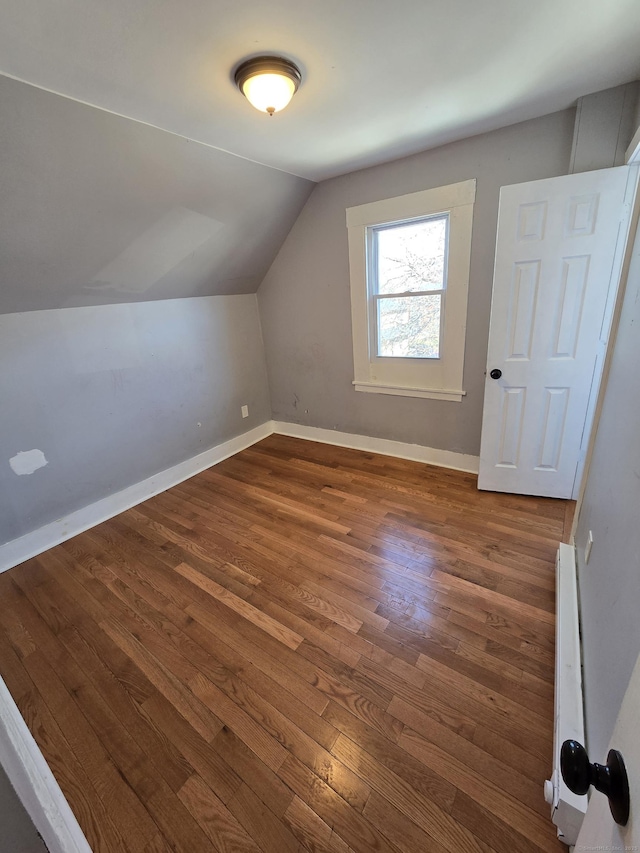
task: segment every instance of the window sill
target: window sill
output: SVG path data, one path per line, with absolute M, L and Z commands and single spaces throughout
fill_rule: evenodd
M 370 382 L 353 380 L 353 384 L 356 391 L 400 396 L 442 400 L 447 401 L 461 402 L 466 393 L 464 390 L 432 389 L 394 385 L 387 385 L 376 382 Z

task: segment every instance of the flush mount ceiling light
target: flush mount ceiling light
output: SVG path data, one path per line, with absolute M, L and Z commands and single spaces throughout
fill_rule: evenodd
M 260 111 L 266 112 L 270 115 L 285 108 L 299 87 L 301 80 L 301 73 L 295 64 L 285 58 L 274 56 L 261 56 L 247 60 L 239 65 L 235 73 L 235 82 L 240 90 L 254 107 Z

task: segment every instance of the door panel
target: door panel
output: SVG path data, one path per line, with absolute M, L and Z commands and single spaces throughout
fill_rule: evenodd
M 536 466 L 536 470 L 542 470 L 557 471 L 560 460 L 560 452 L 565 428 L 565 424 L 570 392 L 569 388 L 548 388 L 544 388 L 546 397 L 545 410 L 541 432 L 540 452 Z
M 502 402 L 500 440 L 500 444 L 497 454 L 497 465 L 503 467 L 516 468 L 519 460 L 523 422 L 526 389 L 512 387 L 502 389 Z
M 509 343 L 505 356 L 507 360 L 520 359 L 529 359 L 531 354 L 540 265 L 538 261 L 515 264 L 511 300 L 508 337 Z
M 560 358 L 566 358 L 575 359 L 578 341 L 589 268 L 589 255 L 568 258 L 563 258 L 560 289 L 558 295 L 557 317 L 555 341 L 551 357 L 555 359 Z
M 618 241 L 628 228 L 628 207 L 624 204 L 630 170 L 627 166 L 505 187 L 501 191 L 478 488 L 567 498 L 571 497 L 578 465 L 593 377 L 602 351 L 603 325 L 611 287 L 617 287 L 619 272 L 616 264 Z M 489 372 L 497 367 L 503 373 L 498 380 L 490 379 Z

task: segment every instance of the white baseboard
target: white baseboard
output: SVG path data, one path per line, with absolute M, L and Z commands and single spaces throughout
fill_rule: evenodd
M 284 422 L 275 421 L 273 431 L 279 434 L 354 449 L 371 452 L 471 473 L 477 474 L 479 469 L 479 457 L 470 455 L 391 440 Z
M 253 429 L 133 485 L 93 503 L 21 537 L 0 546 L 0 573 L 5 571 L 152 497 L 239 452 L 273 433 L 273 422 L 269 421 Z
M 42 837 L 50 853 L 91 853 L 91 849 L 57 782 L 21 715 L 3 680 L 0 677 L 0 763 L 36 828 Z

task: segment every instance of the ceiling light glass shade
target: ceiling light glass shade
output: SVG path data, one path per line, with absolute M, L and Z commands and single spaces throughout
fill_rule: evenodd
M 270 115 L 285 108 L 295 93 L 301 81 L 301 75 L 299 69 L 290 61 L 280 57 L 259 57 L 245 61 L 239 66 L 235 74 L 235 82 L 248 100 L 255 108 Z
M 272 113 L 280 110 L 287 106 L 295 92 L 295 86 L 293 81 L 287 77 L 276 74 L 260 74 L 250 78 L 244 83 L 242 91 L 252 105 L 258 110 Z

